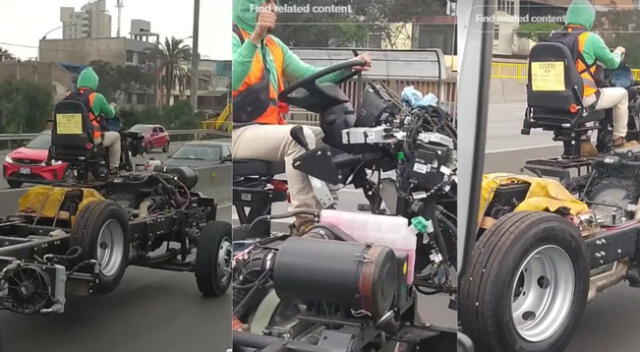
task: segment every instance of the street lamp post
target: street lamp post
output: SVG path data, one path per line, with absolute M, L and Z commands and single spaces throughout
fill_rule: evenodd
M 198 94 L 199 72 L 199 54 L 198 50 L 199 36 L 199 26 L 200 4 L 200 0 L 194 0 L 194 8 L 193 31 L 192 55 L 191 70 L 191 86 L 190 90 L 191 96 L 191 104 L 195 112 L 198 108 Z

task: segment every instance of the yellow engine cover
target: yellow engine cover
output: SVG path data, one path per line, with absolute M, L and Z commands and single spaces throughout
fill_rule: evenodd
M 483 174 L 482 190 L 480 203 L 479 224 L 482 220 L 486 210 L 492 200 L 496 190 L 500 185 L 504 185 L 516 183 L 529 183 L 531 186 L 524 201 L 517 206 L 514 211 L 547 211 L 554 212 L 559 208 L 563 207 L 568 208 L 573 216 L 589 211 L 587 204 L 576 198 L 568 191 L 556 180 L 522 175 L 518 175 L 506 173 Z
M 36 186 L 29 189 L 19 200 L 18 210 L 19 214 L 49 218 L 72 219 L 72 224 L 76 214 L 69 214 L 59 210 L 66 196 L 67 192 L 74 190 L 82 190 L 83 197 L 78 207 L 78 211 L 84 207 L 88 203 L 99 200 L 104 200 L 104 197 L 94 189 L 86 188 L 56 187 L 52 186 Z

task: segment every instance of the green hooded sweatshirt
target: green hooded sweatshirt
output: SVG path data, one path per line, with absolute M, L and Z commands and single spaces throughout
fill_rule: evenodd
M 99 77 L 96 73 L 91 67 L 87 67 L 82 71 L 78 77 L 76 86 L 78 89 L 83 88 L 87 88 L 95 92 L 97 89 L 99 82 Z M 109 119 L 111 119 L 115 116 L 115 112 L 107 102 L 106 98 L 101 94 L 96 92 L 94 100 L 91 109 L 95 116 L 99 116 L 101 115 Z
M 619 65 L 621 61 L 621 55 L 616 52 L 611 52 L 601 37 L 597 33 L 589 32 L 589 37 L 587 38 L 584 49 L 583 55 L 588 64 L 593 64 L 596 60 L 607 68 L 612 69 L 616 69 Z M 567 12 L 565 21 L 566 25 L 578 25 L 584 27 L 588 32 L 592 29 L 596 16 L 596 12 L 594 8 L 588 0 L 574 0 L 569 7 Z
M 249 72 L 255 55 L 262 52 L 262 49 L 255 45 L 252 41 L 247 38 L 242 45 L 240 38 L 234 32 L 232 40 L 232 49 L 233 55 L 232 62 L 233 66 L 232 79 L 232 89 L 237 90 L 245 79 Z M 281 41 L 274 36 L 271 36 L 282 49 L 284 54 L 283 77 L 287 80 L 293 81 L 301 79 L 323 69 L 306 64 Z M 264 0 L 233 0 L 233 22 L 238 26 L 247 32 L 252 33 L 256 26 L 258 13 L 257 8 L 266 1 Z M 279 83 L 274 61 L 270 52 L 266 50 L 267 54 L 266 62 L 270 75 L 270 82 L 277 92 Z M 334 82 L 346 76 L 349 72 L 343 71 L 325 77 L 319 82 Z

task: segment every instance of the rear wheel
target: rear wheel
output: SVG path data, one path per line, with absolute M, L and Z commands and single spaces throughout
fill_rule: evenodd
M 215 221 L 209 221 L 202 230 L 200 238 L 198 242 L 196 257 L 195 274 L 198 287 L 202 294 L 206 296 L 222 296 L 228 289 L 231 282 L 232 245 L 231 238 L 232 233 L 230 223 Z
M 165 154 L 166 153 L 169 151 L 170 146 L 170 142 L 168 140 L 167 143 L 163 146 L 162 150 Z
M 106 293 L 115 289 L 120 282 L 125 272 L 129 260 L 130 244 L 128 229 L 128 215 L 116 202 L 100 200 L 85 205 L 78 214 L 70 238 L 71 245 L 80 247 L 81 251 L 79 262 L 90 260 L 96 260 L 99 266 L 96 293 Z M 87 265 L 82 267 L 84 271 L 91 272 L 92 265 Z
M 589 265 L 587 249 L 578 229 L 567 220 L 556 214 L 541 212 L 518 212 L 505 215 L 484 233 L 474 249 L 469 271 L 461 281 L 459 308 L 462 327 L 477 345 L 479 351 L 506 352 L 516 351 L 527 352 L 558 352 L 564 349 L 574 334 L 585 307 L 589 285 Z
M 23 182 L 19 181 L 11 180 L 7 180 L 8 185 L 12 188 L 20 188 L 23 184 Z

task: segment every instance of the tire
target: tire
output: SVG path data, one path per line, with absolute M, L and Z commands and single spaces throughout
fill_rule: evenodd
M 167 153 L 169 150 L 170 146 L 170 142 L 169 141 L 162 147 L 162 151 L 165 153 Z
M 232 233 L 231 228 L 231 224 L 225 222 L 215 221 L 209 221 L 205 226 L 201 232 L 201 236 L 198 241 L 196 257 L 195 272 L 197 285 L 202 294 L 206 296 L 218 297 L 226 293 L 231 283 L 231 264 L 232 254 L 231 239 Z
M 11 180 L 7 180 L 7 182 L 11 189 L 12 188 L 20 188 L 23 184 L 23 182 L 19 181 Z
M 127 212 L 115 202 L 102 200 L 89 203 L 81 209 L 77 217 L 71 233 L 70 242 L 71 246 L 78 246 L 82 249 L 78 262 L 93 259 L 98 260 L 100 267 L 97 276 L 96 293 L 107 293 L 115 289 L 122 279 L 129 261 L 130 243 Z M 99 252 L 99 246 L 103 246 L 111 242 L 110 251 Z M 89 273 L 89 269 L 84 269 Z
M 482 235 L 475 247 L 467 274 L 461 280 L 459 307 L 459 317 L 463 331 L 470 336 L 479 352 L 559 352 L 565 348 L 574 334 L 585 308 L 589 285 L 589 255 L 578 229 L 567 220 L 558 215 L 544 212 L 516 212 L 504 216 Z M 526 302 L 539 302 L 533 298 L 542 297 L 549 293 L 560 298 L 547 301 L 556 303 L 540 304 L 550 308 L 545 315 L 545 310 L 524 310 L 521 316 L 524 325 L 516 325 L 512 313 L 513 309 L 531 308 Z M 559 268 L 553 274 L 542 270 L 544 274 L 533 280 L 526 278 L 527 272 L 531 275 L 545 266 L 525 266 L 525 264 L 542 260 L 556 261 L 552 268 Z M 526 328 L 540 322 L 547 322 L 546 328 L 533 332 Z M 524 290 L 530 288 L 528 297 Z M 573 291 L 567 288 L 573 285 Z
M 148 143 L 146 145 L 145 143 L 144 150 L 145 154 L 150 154 L 152 150 L 153 149 L 152 144 Z

